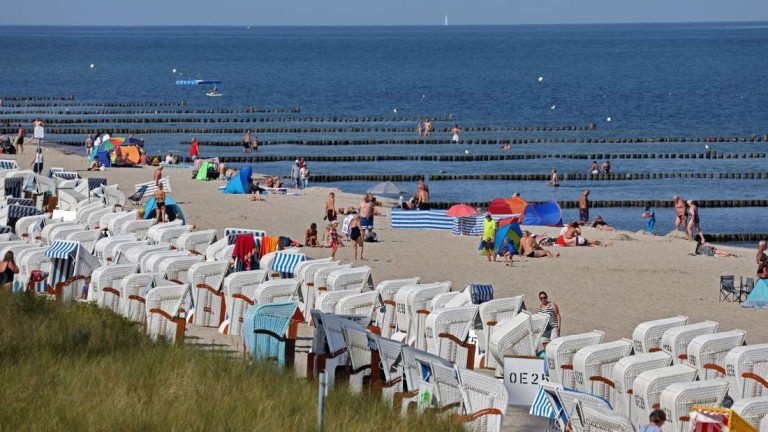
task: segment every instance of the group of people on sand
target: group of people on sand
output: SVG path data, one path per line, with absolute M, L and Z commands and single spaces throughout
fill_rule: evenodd
M 417 182 L 417 189 L 414 195 L 406 202 L 401 195 L 399 203 L 400 208 L 404 210 L 423 210 L 421 211 L 431 210 L 429 188 L 423 178 L 419 178 Z
M 331 249 L 331 258 L 334 260 L 338 247 L 345 245 L 338 231 L 338 215 L 345 215 L 342 227 L 342 235 L 352 243 L 354 258 L 357 261 L 359 249 L 359 259 L 364 260 L 364 242 L 376 241 L 377 237 L 374 232 L 374 217 L 381 214 L 375 209 L 382 204 L 370 193 L 365 194 L 357 208 L 336 208 L 335 193 L 330 191 L 325 204 L 324 218 L 328 221 L 327 229 L 323 239 Z M 317 248 L 321 245 L 317 240 L 317 229 L 316 224 L 312 224 L 306 231 L 306 244 Z
M 673 203 L 675 211 L 675 217 L 674 230 L 677 231 L 681 229 L 685 232 L 688 239 L 690 240 L 703 235 L 700 225 L 700 220 L 698 207 L 695 201 L 691 200 L 685 201 L 679 196 L 675 195 L 673 198 Z M 697 235 L 694 237 L 694 229 Z
M 500 246 L 498 252 L 495 248 L 496 233 L 498 229 L 498 222 L 494 220 L 490 212 L 486 212 L 483 222 L 483 232 L 481 242 L 481 247 L 489 262 L 495 262 L 498 256 L 502 256 L 506 266 L 512 266 L 513 255 L 518 255 L 531 258 L 552 257 L 558 257 L 559 253 L 550 251 L 543 248 L 530 231 L 524 230 L 519 243 L 519 250 L 509 237 L 505 237 Z
M 242 145 L 244 153 L 250 153 L 254 151 L 258 151 L 259 146 L 259 142 L 258 137 L 254 134 L 252 134 L 251 130 L 245 130 L 242 139 Z
M 303 189 L 309 186 L 310 172 L 308 165 L 303 158 L 295 160 L 291 167 L 290 177 L 293 182 L 296 189 Z

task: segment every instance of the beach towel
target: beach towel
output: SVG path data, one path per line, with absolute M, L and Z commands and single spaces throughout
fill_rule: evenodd
M 278 238 L 270 236 L 266 236 L 262 238 L 261 244 L 260 255 L 262 257 L 268 253 L 276 252 L 278 245 Z
M 747 298 L 742 304 L 742 307 L 749 308 L 753 308 L 768 309 L 768 279 L 758 279 L 755 284 L 751 292 Z
M 256 260 L 256 254 L 259 252 L 255 251 L 256 246 L 253 235 L 247 234 L 237 235 L 235 242 L 235 246 L 232 253 L 232 257 L 235 258 L 235 271 L 245 271 L 258 269 L 258 260 Z

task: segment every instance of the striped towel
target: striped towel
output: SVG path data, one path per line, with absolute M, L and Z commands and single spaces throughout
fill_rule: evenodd
M 88 190 L 91 191 L 107 184 L 107 179 L 103 178 L 88 178 Z
M 529 414 L 534 416 L 543 417 L 551 419 L 555 419 L 555 413 L 551 406 L 550 402 L 541 386 L 539 386 L 539 389 L 535 397 L 530 409 Z
M 16 222 L 22 217 L 38 215 L 44 213 L 40 209 L 31 206 L 13 205 L 8 205 L 8 217 L 7 226 L 15 227 Z
M 266 231 L 260 230 L 247 229 L 239 228 L 225 228 L 224 235 L 227 239 L 227 244 L 230 245 L 234 244 L 237 236 L 243 234 L 253 234 L 255 240 L 256 239 L 266 236 Z
M 298 263 L 306 260 L 306 256 L 303 254 L 277 252 L 271 264 L 271 271 L 280 272 L 282 278 L 289 278 L 293 277 L 293 272 Z
M 141 183 L 135 185 L 135 191 L 137 191 L 143 186 L 147 186 L 147 190 L 145 192 L 146 195 L 150 195 L 155 193 L 154 192 L 158 189 L 154 181 L 149 182 Z M 163 177 L 160 181 L 163 185 L 163 190 L 167 193 L 173 192 L 172 191 L 170 180 L 168 177 Z
M 24 184 L 24 179 L 21 177 L 12 177 L 10 178 L 5 178 L 4 182 L 5 196 L 9 196 L 19 198 L 21 198 L 22 191 Z
M 0 160 L 0 169 L 11 170 L 19 169 L 18 168 L 18 163 L 14 160 Z
M 453 218 L 446 216 L 446 210 L 430 210 L 426 211 L 394 209 L 392 211 L 391 224 L 392 228 L 430 229 L 449 230 L 453 228 Z

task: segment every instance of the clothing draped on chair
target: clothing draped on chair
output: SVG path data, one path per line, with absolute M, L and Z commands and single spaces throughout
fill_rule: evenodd
M 270 253 L 277 251 L 278 242 L 278 238 L 271 236 L 266 236 L 261 239 L 260 257 Z
M 231 256 L 235 259 L 235 271 L 246 271 L 258 269 L 259 264 L 257 242 L 251 234 L 241 234 L 236 237 L 235 242 L 235 246 Z

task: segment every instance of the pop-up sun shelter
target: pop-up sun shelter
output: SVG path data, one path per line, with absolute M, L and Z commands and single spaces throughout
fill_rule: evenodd
M 495 237 L 495 250 L 500 252 L 503 241 L 507 238 L 514 249 L 514 253 L 518 253 L 520 246 L 520 239 L 522 238 L 522 234 L 517 218 L 507 218 L 498 221 L 497 229 Z
M 166 195 L 165 202 L 166 213 L 169 221 L 173 221 L 178 218 L 182 219 L 182 224 L 186 223 L 183 212 L 179 205 L 169 196 Z M 144 210 L 144 219 L 149 219 L 156 218 L 156 200 L 154 196 L 147 201 Z
M 562 211 L 557 201 L 553 200 L 538 204 L 528 204 L 525 208 L 522 225 L 540 226 L 562 226 Z
M 237 174 L 237 175 L 232 178 L 224 189 L 224 193 L 231 194 L 246 194 L 250 192 L 251 167 L 243 167 Z

